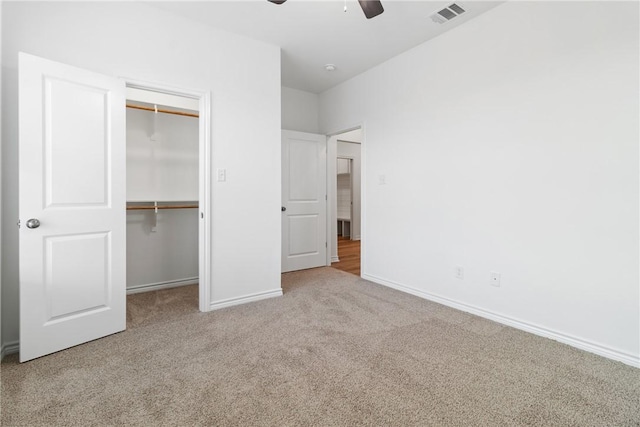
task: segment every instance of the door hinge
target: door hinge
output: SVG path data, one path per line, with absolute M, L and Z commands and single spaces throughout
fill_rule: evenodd
M 328 200 L 328 198 L 326 194 L 325 195 L 325 200 Z
M 326 241 L 325 244 L 325 248 L 329 247 L 328 246 Z
M 21 220 L 18 220 L 17 225 L 19 229 L 21 226 Z

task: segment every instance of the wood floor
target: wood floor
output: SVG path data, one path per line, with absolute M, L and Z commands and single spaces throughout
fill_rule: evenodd
M 332 267 L 340 270 L 360 276 L 360 264 L 361 260 L 360 253 L 360 240 L 351 240 L 338 236 L 338 254 L 339 262 L 332 263 Z

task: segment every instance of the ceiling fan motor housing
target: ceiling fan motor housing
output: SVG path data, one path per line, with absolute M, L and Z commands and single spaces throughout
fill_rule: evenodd
M 379 15 L 385 11 L 382 5 L 380 0 L 358 0 L 359 3 L 367 19 L 370 19 L 374 17 Z M 282 4 L 287 0 L 267 0 L 270 2 L 278 5 Z

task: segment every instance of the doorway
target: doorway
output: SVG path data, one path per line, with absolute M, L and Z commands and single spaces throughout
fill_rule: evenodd
M 27 54 L 19 53 L 19 136 L 20 140 L 19 191 L 20 227 L 19 233 L 20 309 L 20 362 L 26 361 L 115 333 L 126 329 L 126 172 L 125 103 L 127 87 L 157 94 L 176 95 L 195 100 L 198 105 L 198 205 L 196 217 L 198 221 L 198 304 L 201 311 L 209 311 L 210 267 L 210 152 L 207 142 L 210 138 L 210 95 L 206 92 L 192 92 L 128 81 Z
M 127 323 L 129 327 L 161 320 L 174 311 L 198 310 L 200 249 L 198 240 L 199 232 L 199 102 L 195 98 L 129 87 L 126 92 L 126 179 L 127 195 L 126 236 Z
M 331 196 L 332 211 L 331 216 L 332 220 L 331 237 L 332 244 L 331 259 L 331 266 L 335 268 L 360 276 L 361 272 L 361 192 L 361 172 L 362 168 L 361 153 L 362 133 L 360 127 L 347 132 L 340 133 L 329 138 L 330 151 L 332 155 L 330 160 L 335 166 L 331 173 L 331 181 L 330 185 L 333 190 Z
M 184 212 L 195 213 L 198 221 L 197 232 L 198 248 L 197 252 L 198 262 L 198 277 L 186 278 L 186 282 L 198 280 L 198 306 L 200 311 L 205 312 L 210 310 L 211 274 L 211 264 L 209 260 L 211 251 L 211 202 L 213 195 L 211 189 L 211 151 L 208 143 L 211 133 L 211 94 L 207 92 L 196 91 L 132 80 L 127 80 L 127 99 L 146 103 L 150 105 L 162 105 L 167 104 L 168 110 L 180 113 L 197 112 L 197 136 L 198 140 L 197 159 L 197 184 L 193 184 L 193 176 L 191 176 L 190 193 L 186 198 L 196 200 L 174 200 L 182 196 L 177 196 L 175 191 L 167 192 L 163 195 L 180 205 L 188 205 Z M 162 134 L 156 134 L 154 139 L 162 139 Z M 194 201 L 197 201 L 198 208 L 194 208 Z M 181 279 L 176 285 L 185 284 Z M 179 116 L 179 113 L 171 116 Z M 197 189 L 193 192 L 195 185 Z
M 212 213 L 211 206 L 213 195 L 211 184 L 212 159 L 209 144 L 211 137 L 211 96 L 209 92 L 196 91 L 187 89 L 132 80 L 127 80 L 127 91 L 128 99 L 134 99 L 154 105 L 168 103 L 169 109 L 178 112 L 197 112 L 198 129 L 197 134 L 198 139 L 197 160 L 197 193 L 193 194 L 193 175 L 191 179 L 191 193 L 186 199 L 194 198 L 196 200 L 174 200 L 177 204 L 189 206 L 185 212 L 195 213 L 198 221 L 197 231 L 198 247 L 197 253 L 198 261 L 198 273 L 197 277 L 185 279 L 190 282 L 197 279 L 198 289 L 198 306 L 200 311 L 205 312 L 210 311 L 210 298 L 212 282 L 212 277 L 210 257 L 211 249 L 211 231 Z M 192 207 L 197 199 L 197 208 Z M 176 285 L 184 284 L 184 281 L 179 281 Z M 161 139 L 163 135 L 155 135 Z M 169 198 L 176 198 L 172 194 Z

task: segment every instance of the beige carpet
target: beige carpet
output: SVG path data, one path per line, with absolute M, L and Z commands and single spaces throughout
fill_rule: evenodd
M 2 426 L 73 425 L 83 426 L 132 425 L 151 426 L 164 425 L 321 426 L 344 425 L 496 426 L 521 425 L 578 426 L 640 426 L 640 370 L 361 280 L 356 276 L 329 268 L 324 268 L 283 275 L 284 296 L 205 314 L 197 312 L 197 290 L 195 286 L 132 296 L 129 300 L 128 331 L 20 365 L 15 356 L 7 357 L 1 366 Z

